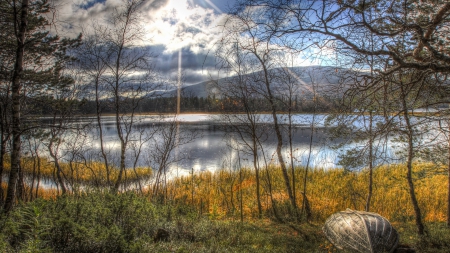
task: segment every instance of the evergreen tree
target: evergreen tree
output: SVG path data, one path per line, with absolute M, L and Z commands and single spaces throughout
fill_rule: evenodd
M 5 97 L 2 108 L 6 108 L 6 105 L 11 105 L 9 110 L 2 110 L 2 130 L 7 130 L 2 135 L 10 135 L 12 139 L 11 158 L 11 166 L 6 199 L 4 205 L 5 212 L 10 212 L 15 201 L 20 171 L 21 147 L 21 137 L 26 129 L 22 119 L 26 116 L 27 98 L 41 94 L 49 94 L 56 89 L 66 86 L 72 82 L 71 78 L 63 74 L 62 70 L 66 67 L 66 63 L 74 59 L 67 54 L 67 50 L 78 45 L 82 36 L 75 39 L 62 39 L 57 35 L 53 35 L 48 30 L 49 22 L 43 15 L 52 11 L 48 0 L 24 0 L 1 1 L 2 16 L 0 16 L 2 27 L 0 56 L 2 60 L 0 85 Z M 2 138 L 2 143 L 8 139 Z

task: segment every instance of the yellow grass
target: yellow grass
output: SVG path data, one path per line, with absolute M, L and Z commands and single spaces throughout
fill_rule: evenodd
M 246 218 L 257 217 L 256 181 L 254 171 L 249 168 L 243 168 L 241 172 L 223 169 L 214 173 L 208 172 L 201 172 L 170 180 L 167 187 L 168 199 L 174 202 L 189 205 L 204 214 L 209 214 L 215 217 L 238 217 L 240 213 L 240 201 L 242 196 L 243 210 Z M 341 169 L 324 169 L 316 168 L 308 172 L 307 185 L 307 197 L 311 207 L 314 221 L 322 221 L 333 213 L 348 208 L 360 210 L 364 210 L 368 190 L 368 171 L 352 172 Z M 370 211 L 378 213 L 393 221 L 403 222 L 412 221 L 414 216 L 406 179 L 406 166 L 399 164 L 393 164 L 380 167 L 374 170 L 373 194 Z M 415 189 L 424 220 L 428 222 L 441 222 L 446 220 L 447 177 L 446 168 L 440 167 L 427 163 L 415 163 L 413 169 Z M 279 209 L 283 210 L 288 204 L 288 198 L 280 167 L 272 166 L 260 172 L 260 186 L 261 203 L 265 213 L 272 212 L 272 204 L 268 188 L 267 172 L 272 184 L 272 196 Z M 98 161 L 85 164 L 62 164 L 62 168 L 66 178 L 73 185 L 83 185 L 104 186 L 106 181 L 106 170 L 104 165 Z M 138 168 L 135 173 L 132 169 L 127 169 L 126 178 L 127 182 L 135 182 L 139 179 L 149 179 L 151 175 L 151 168 Z M 302 197 L 304 173 L 304 168 L 296 168 L 295 173 L 296 181 L 295 190 L 297 204 L 300 208 L 303 201 Z M 53 179 L 55 171 L 54 164 L 46 159 L 40 159 L 40 168 L 41 178 Z M 25 174 L 31 175 L 38 172 L 34 166 L 37 161 L 30 158 L 25 158 L 22 163 Z M 39 189 L 38 195 L 45 198 L 53 198 L 59 193 L 54 189 Z M 110 179 L 113 183 L 117 177 L 118 168 L 110 168 Z M 6 163 L 7 171 L 10 165 Z M 4 190 L 6 185 L 1 185 Z
M 242 179 L 240 184 L 238 172 L 232 172 L 228 170 L 222 170 L 215 173 L 203 172 L 195 174 L 193 182 L 191 176 L 175 179 L 169 185 L 172 196 L 176 201 L 195 205 L 198 209 L 202 206 L 203 211 L 208 210 L 210 214 L 221 215 L 235 215 L 239 213 L 239 201 L 242 192 L 244 214 L 248 217 L 256 217 L 257 213 L 256 190 L 256 184 L 253 170 L 243 168 Z M 322 221 L 335 212 L 348 208 L 360 210 L 364 210 L 367 194 L 368 171 L 356 172 L 350 172 L 343 169 L 315 169 L 308 172 L 307 197 L 311 206 L 314 219 Z M 370 211 L 378 213 L 394 221 L 412 221 L 414 216 L 406 179 L 406 166 L 398 164 L 386 166 L 374 169 L 374 181 L 372 202 Z M 443 173 L 444 168 L 439 168 L 431 164 L 423 163 L 414 165 L 415 190 L 425 221 L 433 222 L 446 220 L 447 175 Z M 286 204 L 288 200 L 280 168 L 272 166 L 268 169 L 272 183 L 273 196 L 277 203 Z M 302 199 L 304 168 L 296 168 L 296 198 L 298 206 L 302 206 Z M 261 195 L 262 205 L 265 211 L 270 211 L 271 203 L 267 189 L 267 182 L 261 172 Z
M 69 163 L 61 162 L 60 165 L 64 179 L 70 184 L 75 186 L 80 185 L 105 186 L 107 182 L 107 171 L 104 163 L 97 162 L 75 163 Z M 40 179 L 52 180 L 56 178 L 56 168 L 53 162 L 45 158 L 40 158 L 24 157 L 21 162 L 21 167 L 25 175 L 29 178 L 39 175 Z M 152 169 L 148 167 L 139 167 L 135 169 L 127 168 L 123 176 L 123 181 L 131 183 L 137 182 L 139 180 L 148 180 L 152 175 Z M 117 179 L 120 170 L 116 167 L 109 167 L 109 181 L 114 183 Z M 10 168 L 9 159 L 5 159 L 5 172 L 9 172 Z

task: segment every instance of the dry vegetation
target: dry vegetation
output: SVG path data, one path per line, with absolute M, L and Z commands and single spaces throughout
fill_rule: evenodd
M 236 171 L 223 169 L 215 173 L 202 172 L 168 181 L 164 195 L 151 196 L 150 187 L 144 189 L 143 193 L 127 192 L 118 195 L 109 193 L 104 187 L 95 187 L 93 178 L 100 176 L 104 167 L 96 163 L 86 167 L 81 166 L 72 174 L 68 164 L 64 164 L 67 175 L 76 175 L 69 178 L 85 186 L 83 191 L 74 191 L 66 196 L 61 196 L 57 189 L 40 187 L 36 200 L 22 204 L 3 221 L 0 236 L 4 241 L 0 249 L 6 252 L 73 252 L 82 249 L 92 252 L 305 252 L 336 252 L 320 230 L 323 222 L 332 213 L 349 208 L 363 210 L 365 203 L 368 174 L 364 171 L 352 172 L 342 169 L 314 169 L 308 175 L 308 198 L 312 213 L 308 223 L 297 223 L 291 213 L 288 197 L 285 193 L 281 172 L 278 167 L 272 166 L 262 172 L 263 178 L 262 190 L 264 218 L 259 221 L 255 192 L 254 172 L 246 168 Z M 417 163 L 414 167 L 414 176 L 417 186 L 416 190 L 428 229 L 428 236 L 422 237 L 417 236 L 413 223 L 414 215 L 407 190 L 404 165 L 390 165 L 377 168 L 374 174 L 374 192 L 371 210 L 388 218 L 398 230 L 401 236 L 401 243 L 411 246 L 423 252 L 444 252 L 448 245 L 448 230 L 444 224 L 446 207 L 446 177 L 444 169 L 428 163 Z M 40 173 L 43 178 L 52 179 L 53 165 L 43 158 Z M 273 197 L 280 220 L 275 218 L 266 177 L 270 176 Z M 159 227 L 165 230 L 170 234 L 166 241 L 156 242 Z M 302 182 L 305 168 L 295 168 L 296 182 Z M 33 171 L 29 161 L 24 161 L 24 172 L 30 176 Z M 303 202 L 298 183 L 296 196 L 299 208 Z M 144 169 L 137 176 L 151 177 Z M 57 232 L 47 234 L 48 229 Z M 31 191 L 27 185 L 24 192 Z M 241 221 L 241 202 L 243 214 Z
M 172 181 L 169 185 L 169 196 L 176 201 L 194 205 L 197 209 L 212 215 L 229 217 L 238 214 L 241 190 L 243 198 L 243 209 L 246 217 L 251 218 L 257 216 L 257 208 L 255 196 L 255 184 L 253 172 L 248 169 L 242 169 L 242 182 L 239 181 L 239 171 L 220 170 L 216 173 L 204 172 L 187 177 L 183 177 Z M 319 222 L 323 221 L 332 213 L 350 208 L 357 210 L 363 210 L 365 205 L 367 188 L 368 175 L 367 171 L 357 172 L 350 172 L 343 169 L 315 169 L 309 173 L 307 182 L 308 192 L 307 197 L 312 210 L 313 220 Z M 409 197 L 405 176 L 406 166 L 396 164 L 377 168 L 374 173 L 374 195 L 371 210 L 380 214 L 393 221 L 403 222 L 412 221 L 414 216 Z M 426 222 L 444 222 L 446 218 L 446 181 L 447 177 L 444 172 L 445 168 L 439 168 L 432 164 L 422 163 L 414 165 L 414 175 L 417 186 L 416 190 L 424 216 Z M 288 198 L 285 193 L 281 172 L 276 166 L 268 168 L 272 184 L 273 197 L 281 207 L 287 204 Z M 270 217 L 271 207 L 266 178 L 262 193 L 264 210 Z M 296 168 L 296 182 L 303 182 L 304 168 Z M 297 192 L 297 203 L 300 208 L 302 204 L 302 195 Z M 295 189 L 301 189 L 301 185 L 297 185 Z
M 79 163 L 74 162 L 70 163 L 60 163 L 64 177 L 68 184 L 77 190 L 80 186 L 89 187 L 103 187 L 107 186 L 106 175 L 106 169 L 104 163 L 98 162 L 89 162 Z M 25 184 L 30 184 L 31 180 L 39 178 L 47 182 L 54 182 L 56 178 L 56 169 L 53 162 L 45 158 L 38 158 L 26 157 L 22 159 L 22 167 L 24 175 L 27 179 Z M 152 169 L 148 167 L 138 167 L 134 169 L 131 168 L 126 170 L 124 174 L 123 184 L 128 185 L 135 184 L 139 181 L 144 182 L 148 181 L 151 177 L 153 173 Z M 110 181 L 116 181 L 119 172 L 119 168 L 113 167 L 109 169 Z M 8 173 L 10 168 L 8 157 L 6 157 L 5 168 L 5 172 Z M 44 196 L 38 195 L 45 198 L 45 193 Z
M 240 211 L 241 195 L 243 208 L 244 218 L 257 218 L 256 187 L 254 171 L 245 167 L 238 171 L 223 169 L 213 173 L 206 171 L 193 173 L 194 175 L 184 176 L 168 181 L 167 186 L 167 196 L 163 196 L 166 202 L 188 205 L 195 209 L 201 214 L 208 214 L 214 217 L 240 217 Z M 318 168 L 308 173 L 307 184 L 307 197 L 312 213 L 312 221 L 323 222 L 330 214 L 349 208 L 357 210 L 363 210 L 365 205 L 367 188 L 368 175 L 367 171 L 353 172 L 343 169 L 322 169 Z M 374 191 L 372 199 L 371 210 L 380 214 L 395 222 L 412 222 L 414 214 L 410 202 L 405 174 L 406 168 L 403 164 L 393 164 L 376 168 L 374 172 Z M 446 168 L 429 163 L 415 163 L 414 168 L 414 175 L 416 186 L 416 190 L 425 221 L 430 222 L 444 222 L 446 218 Z M 285 191 L 281 170 L 274 165 L 261 172 L 263 182 L 261 192 L 263 209 L 266 217 L 273 217 L 273 211 L 268 188 L 269 176 L 271 185 L 272 197 L 281 213 L 288 215 L 289 208 L 288 197 Z M 105 166 L 101 163 L 91 163 L 70 165 L 66 163 L 62 165 L 65 177 L 71 185 L 78 186 L 77 190 L 89 188 L 96 188 L 105 186 Z M 54 180 L 55 169 L 52 163 L 41 157 L 39 170 L 32 166 L 34 162 L 24 158 L 23 169 L 29 181 L 34 173 L 47 183 Z M 149 184 L 152 174 L 151 168 L 127 169 L 125 182 L 132 187 L 140 180 Z M 301 192 L 302 188 L 300 184 L 304 178 L 304 168 L 299 167 L 295 169 L 297 193 L 296 197 L 298 207 L 302 207 L 303 200 Z M 59 194 L 57 189 L 48 187 L 34 188 L 34 195 L 47 199 L 54 198 Z M 152 198 L 149 185 L 143 185 L 143 195 Z M 117 176 L 118 169 L 113 167 L 111 175 L 113 179 Z M 25 192 L 30 191 L 30 186 L 25 183 Z M 3 183 L 2 188 L 5 190 L 7 184 Z M 10 167 L 7 162 L 6 171 Z

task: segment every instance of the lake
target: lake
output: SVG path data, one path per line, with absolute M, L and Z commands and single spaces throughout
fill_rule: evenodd
M 213 171 L 223 168 L 235 168 L 239 166 L 252 166 L 253 159 L 246 145 L 250 139 L 248 135 L 241 135 L 234 133 L 228 123 L 232 123 L 244 132 L 246 115 L 181 114 L 174 120 L 174 116 L 136 116 L 130 132 L 128 149 L 126 155 L 126 166 L 149 166 L 156 168 L 161 164 L 156 162 L 170 146 L 166 166 L 173 175 L 183 175 L 192 171 Z M 300 114 L 292 116 L 293 128 L 292 143 L 294 164 L 307 166 L 310 149 L 311 126 L 313 122 L 314 128 L 309 164 L 311 167 L 324 168 L 338 167 L 339 155 L 344 151 L 361 144 L 355 143 L 349 143 L 342 139 L 331 139 L 326 130 L 325 123 L 327 115 L 321 114 L 315 116 L 307 114 Z M 101 160 L 99 132 L 95 118 L 85 117 L 72 125 L 89 125 L 83 133 L 77 132 L 68 132 L 64 135 L 68 139 L 59 151 L 60 156 L 66 158 L 73 156 L 74 150 L 91 160 Z M 257 125 L 261 139 L 261 146 L 265 149 L 260 154 L 260 164 L 269 163 L 277 163 L 276 148 L 277 141 L 275 133 L 271 124 L 273 116 L 266 114 L 257 115 Z M 118 166 L 119 160 L 120 144 L 116 129 L 115 121 L 113 116 L 105 116 L 101 119 L 106 153 L 111 161 Z M 282 125 L 284 142 L 282 151 L 286 162 L 290 162 L 290 151 L 288 141 L 287 127 L 288 119 L 287 115 L 279 115 L 279 121 Z M 384 156 L 395 158 L 395 151 L 391 148 L 380 147 L 378 152 L 383 152 Z M 344 144 L 340 149 L 332 148 L 339 144 Z M 166 141 L 170 138 L 174 139 L 172 143 Z

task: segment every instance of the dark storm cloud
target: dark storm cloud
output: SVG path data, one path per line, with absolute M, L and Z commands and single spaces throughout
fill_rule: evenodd
M 130 51 L 126 51 L 126 56 L 141 55 L 148 55 L 150 60 L 155 71 L 161 78 L 176 82 L 178 78 L 178 61 L 179 53 L 177 52 L 167 54 L 165 53 L 166 49 L 164 45 L 152 45 L 154 46 L 149 46 L 134 48 Z M 185 84 L 193 84 L 205 81 L 209 79 L 209 75 L 213 72 L 216 64 L 215 58 L 211 55 L 201 54 L 203 53 L 197 54 L 188 49 L 183 49 L 182 52 L 181 63 L 182 79 Z M 77 57 L 80 64 L 76 65 L 75 67 L 86 71 L 93 67 L 92 63 L 96 59 L 90 55 L 81 51 L 75 53 L 74 56 Z M 103 59 L 107 59 L 106 55 Z
M 191 51 L 192 50 L 186 49 L 182 49 L 181 58 L 181 68 L 184 70 L 195 70 L 208 69 L 215 66 L 215 58 L 211 55 L 207 55 L 202 53 L 196 54 Z M 174 69 L 178 70 L 179 54 L 178 52 L 174 52 L 169 54 L 165 54 L 161 52 L 162 53 L 157 54 L 158 56 L 156 60 L 158 69 L 163 72 L 168 72 Z M 153 52 L 157 52 L 154 47 L 150 47 Z M 163 48 L 158 46 L 158 49 L 160 50 Z
M 181 56 L 181 67 L 184 83 L 191 84 L 196 83 L 204 81 L 208 79 L 208 73 L 211 69 L 215 68 L 216 63 L 215 58 L 211 55 L 207 55 L 202 53 L 196 54 L 188 49 L 183 49 Z M 158 55 L 154 61 L 156 70 L 171 79 L 175 78 L 176 79 L 178 75 L 179 53 L 177 52 L 172 53 L 168 54 L 164 54 L 165 47 L 161 45 L 156 46 L 149 46 L 147 49 Z

